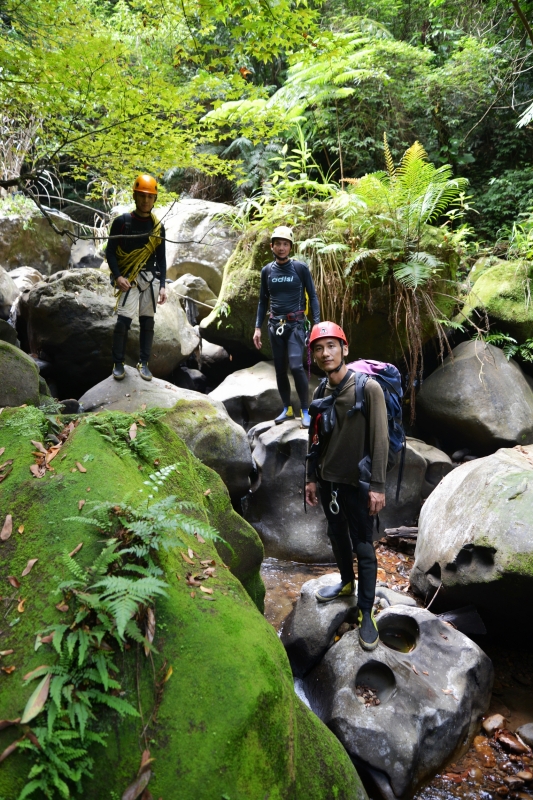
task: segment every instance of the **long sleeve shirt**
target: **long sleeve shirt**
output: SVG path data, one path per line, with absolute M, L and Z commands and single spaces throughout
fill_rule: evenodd
M 261 287 L 256 319 L 256 327 L 261 327 L 267 312 L 268 303 L 270 299 L 270 312 L 275 317 L 283 317 L 287 314 L 305 310 L 305 291 L 308 295 L 313 324 L 320 322 L 320 307 L 313 280 L 309 268 L 306 264 L 291 259 L 284 264 L 278 264 L 276 260 L 263 268 L 261 274 Z
M 121 270 L 119 261 L 116 250 L 120 246 L 126 254 L 141 248 L 147 243 L 154 226 L 152 218 L 141 218 L 133 212 L 128 212 L 116 218 L 111 225 L 110 237 L 121 237 L 119 238 L 110 238 L 107 245 L 106 258 L 111 271 L 115 279 L 121 276 Z M 160 288 L 165 288 L 166 274 L 165 231 L 164 227 L 161 223 L 161 241 L 157 247 L 154 255 L 150 257 L 143 269 L 154 274 L 159 273 Z
M 334 483 L 342 483 L 359 486 L 359 463 L 368 452 L 372 462 L 370 491 L 385 493 L 385 486 L 389 445 L 387 411 L 383 390 L 375 380 L 369 379 L 364 388 L 366 416 L 360 410 L 348 418 L 347 413 L 355 404 L 355 374 L 350 377 L 340 393 L 335 403 L 336 423 L 330 438 L 326 441 L 320 454 L 318 469 L 321 478 Z M 324 396 L 330 396 L 334 389 L 328 381 Z M 308 480 L 316 480 L 316 476 L 308 474 Z

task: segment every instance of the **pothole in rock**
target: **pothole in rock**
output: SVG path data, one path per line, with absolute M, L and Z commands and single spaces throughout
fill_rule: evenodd
M 382 704 L 389 700 L 395 692 L 396 688 L 396 680 L 393 672 L 387 665 L 377 661 L 373 660 L 367 662 L 358 670 L 355 681 L 355 688 L 356 696 L 365 698 L 368 697 L 368 707 Z M 362 695 L 357 692 L 358 687 L 362 687 Z M 373 698 L 379 699 L 379 703 L 374 702 Z M 367 705 L 366 700 L 363 704 Z
M 415 619 L 407 615 L 392 614 L 377 618 L 377 623 L 380 639 L 383 644 L 394 651 L 404 653 L 408 653 L 414 650 L 417 644 L 419 637 L 419 628 Z
M 358 701 L 366 707 L 377 706 L 381 704 L 381 702 L 375 690 L 364 684 L 358 684 L 355 691 Z

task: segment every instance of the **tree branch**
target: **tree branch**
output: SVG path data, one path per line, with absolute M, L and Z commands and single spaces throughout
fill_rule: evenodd
M 519 4 L 518 0 L 511 0 L 511 3 L 521 21 L 532 44 L 533 44 L 533 31 L 526 17 Z

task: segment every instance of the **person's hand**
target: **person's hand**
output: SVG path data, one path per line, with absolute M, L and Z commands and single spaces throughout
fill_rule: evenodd
M 158 303 L 158 304 L 162 304 L 161 305 L 165 303 L 167 299 L 167 295 L 166 288 L 161 287 L 159 292 Z
M 261 335 L 261 328 L 257 327 L 256 326 L 253 337 L 253 342 L 255 346 L 258 350 L 260 350 L 262 346 Z
M 386 504 L 385 499 L 385 494 L 377 492 L 370 491 L 368 501 L 369 514 L 373 516 L 377 515 L 384 508 Z
M 305 486 L 305 503 L 311 506 L 316 506 L 318 503 L 317 488 L 317 484 L 314 482 L 308 482 Z
M 127 292 L 131 287 L 130 283 L 125 277 L 121 276 L 117 278 L 115 282 L 118 289 L 123 292 Z

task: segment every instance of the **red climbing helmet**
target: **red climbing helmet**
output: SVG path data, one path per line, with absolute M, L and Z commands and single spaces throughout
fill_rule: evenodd
M 336 338 L 341 340 L 348 346 L 348 342 L 346 336 L 342 328 L 334 322 L 328 321 L 324 321 L 313 326 L 309 340 L 309 345 L 312 346 L 313 342 L 321 338 L 328 337 Z

